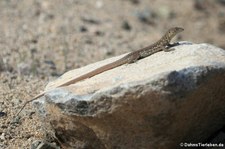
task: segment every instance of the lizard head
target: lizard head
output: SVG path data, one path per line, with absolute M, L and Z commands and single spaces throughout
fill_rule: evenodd
M 174 28 L 170 28 L 167 33 L 166 35 L 167 35 L 169 39 L 171 39 L 176 35 L 184 30 L 183 28 L 179 27 L 172 27 Z
M 179 27 L 172 27 L 174 28 L 170 28 L 162 38 L 161 37 L 160 44 L 166 46 L 168 43 L 169 45 L 169 43 L 173 37 L 184 30 L 183 28 Z

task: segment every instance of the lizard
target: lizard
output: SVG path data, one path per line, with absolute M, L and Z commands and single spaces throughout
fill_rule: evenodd
M 170 47 L 174 46 L 172 45 L 174 44 L 170 44 L 170 42 L 174 36 L 183 31 L 184 29 L 180 27 L 172 27 L 174 28 L 170 28 L 165 34 L 165 35 L 161 37 L 158 41 L 146 47 L 133 52 L 129 53 L 120 59 L 113 62 L 105 65 L 101 67 L 95 69 L 89 72 L 78 77 L 74 78 L 59 85 L 54 88 L 57 88 L 70 85 L 82 80 L 92 77 L 99 74 L 103 72 L 117 67 L 122 65 L 127 64 L 133 63 L 140 59 L 144 58 L 153 54 L 160 51 L 164 51 L 166 52 L 171 51 Z M 19 111 L 16 115 L 17 117 L 27 104 L 43 96 L 44 96 L 44 94 L 54 89 L 50 89 L 42 92 L 31 99 L 25 102 L 21 109 Z

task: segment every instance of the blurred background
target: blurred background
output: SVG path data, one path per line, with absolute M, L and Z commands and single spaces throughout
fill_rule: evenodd
M 54 80 L 65 72 L 69 70 L 81 67 L 94 62 L 142 48 L 151 44 L 158 40 L 170 27 L 178 26 L 186 29 L 176 39 L 180 41 L 190 41 L 194 43 L 209 43 L 225 49 L 225 0 L 190 0 L 186 1 L 176 0 L 167 1 L 163 0 L 93 0 L 86 1 L 78 0 L 47 0 L 43 1 L 35 0 L 0 0 L 0 113 L 0 148 L 24 148 L 29 147 L 34 140 L 44 138 L 39 120 L 35 115 L 31 106 L 28 106 L 24 111 L 20 120 L 12 126 L 9 126 L 9 122 L 24 102 L 44 89 L 49 80 Z

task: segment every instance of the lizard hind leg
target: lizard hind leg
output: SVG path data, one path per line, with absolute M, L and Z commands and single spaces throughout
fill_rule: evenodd
M 129 64 L 137 62 L 138 59 L 140 58 L 139 55 L 136 55 L 131 58 L 129 58 L 127 63 Z

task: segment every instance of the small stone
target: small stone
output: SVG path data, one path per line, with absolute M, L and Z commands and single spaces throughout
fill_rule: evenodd
M 174 14 L 171 10 L 170 7 L 165 6 L 161 6 L 158 10 L 157 13 L 160 18 L 166 18 L 166 19 L 170 18 L 174 16 Z
M 0 140 L 5 140 L 5 133 L 2 133 L 0 136 Z
M 48 142 L 40 140 L 38 140 L 34 141 L 31 145 L 31 149 L 60 149 L 60 147 Z
M 81 25 L 79 29 L 80 31 L 81 32 L 87 32 L 88 31 L 86 27 L 82 25 L 82 27 Z
M 225 33 L 225 19 L 219 19 L 218 26 L 218 30 L 219 28 L 220 33 Z
M 81 20 L 84 22 L 91 24 L 100 24 L 100 21 L 96 18 L 95 18 L 88 16 L 85 16 L 81 17 Z
M 5 128 L 9 127 L 5 125 L 1 125 L 1 128 L 5 129 Z
M 37 53 L 37 48 L 34 48 L 34 47 L 30 49 L 32 55 L 35 55 L 33 54 Z
M 1 117 L 8 115 L 4 112 L 0 112 L 0 117 Z
M 123 21 L 122 24 L 122 28 L 125 30 L 130 31 L 131 29 L 131 27 L 129 23 L 127 22 L 129 21 Z
M 95 31 L 95 35 L 99 36 L 103 36 L 104 34 L 104 32 L 97 30 Z
M 131 3 L 135 4 L 139 4 L 141 2 L 138 0 L 130 0 Z
M 219 2 L 221 4 L 225 5 L 225 0 L 217 0 L 217 2 Z
M 86 39 L 85 42 L 87 44 L 92 44 L 93 43 L 92 39 Z
M 224 18 L 225 16 L 225 12 L 220 12 L 216 15 L 220 18 Z
M 205 1 L 206 0 L 195 0 L 194 4 L 194 8 L 198 10 L 202 10 L 201 11 L 206 9 L 207 5 Z
M 56 70 L 56 66 L 54 62 L 51 60 L 45 60 L 44 62 L 50 66 L 50 69 L 55 70 Z
M 13 119 L 11 123 L 12 124 L 18 124 L 20 121 L 20 117 L 18 116 L 14 118 Z
M 2 57 L 0 57 L 0 72 L 5 70 L 5 64 Z
M 40 140 L 34 140 L 36 141 L 32 142 L 31 147 L 31 149 L 35 149 L 43 142 Z
M 102 8 L 103 6 L 103 1 L 99 0 L 98 1 L 97 0 L 95 4 L 96 8 Z
M 13 98 L 12 101 L 12 102 L 14 105 L 18 105 L 21 104 L 22 101 L 21 100 L 17 98 Z
M 156 14 L 150 10 L 146 9 L 148 10 L 144 10 L 136 13 L 136 15 L 141 22 L 148 24 L 154 24 L 154 19 L 156 18 Z
M 30 74 L 31 66 L 29 63 L 22 62 L 17 65 L 17 70 L 19 74 L 26 75 Z
M 34 38 L 30 40 L 32 41 L 31 42 L 34 44 L 38 43 L 38 39 Z

